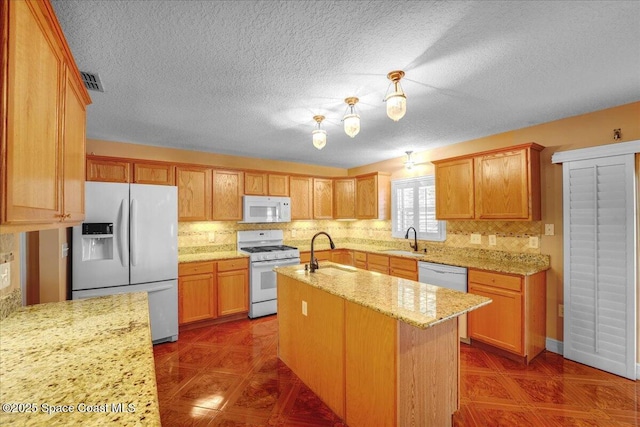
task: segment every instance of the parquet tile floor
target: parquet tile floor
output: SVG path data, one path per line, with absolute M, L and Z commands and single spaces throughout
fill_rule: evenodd
M 329 409 L 277 358 L 277 316 L 269 316 L 261 319 L 239 321 L 181 332 L 178 342 L 155 345 L 154 352 L 162 426 L 291 426 L 302 427 L 325 426 L 344 426 L 340 419 Z M 640 384 L 565 359 L 561 356 L 550 352 L 543 352 L 528 367 L 461 343 L 461 405 L 453 420 L 455 426 L 640 426 Z

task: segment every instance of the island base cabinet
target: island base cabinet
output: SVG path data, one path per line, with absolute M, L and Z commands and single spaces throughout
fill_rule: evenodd
M 342 299 L 282 275 L 278 275 L 278 313 L 279 345 L 278 350 L 280 359 L 337 415 L 343 419 L 345 418 L 344 401 L 344 303 Z

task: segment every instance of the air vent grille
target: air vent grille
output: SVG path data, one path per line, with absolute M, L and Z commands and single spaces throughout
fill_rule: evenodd
M 104 92 L 104 91 L 99 75 L 97 74 L 86 72 L 80 71 L 85 87 L 89 90 Z

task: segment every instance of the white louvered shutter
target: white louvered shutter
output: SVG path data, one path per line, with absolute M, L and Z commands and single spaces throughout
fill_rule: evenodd
M 634 156 L 631 154 L 594 159 L 563 162 L 564 234 L 564 297 L 565 309 L 564 332 L 564 357 L 628 378 L 635 379 L 636 350 L 635 241 L 635 201 Z
M 435 180 L 433 175 L 391 181 L 392 183 L 392 237 L 403 238 L 408 227 L 415 227 L 419 240 L 445 241 L 446 236 L 446 223 L 435 218 Z

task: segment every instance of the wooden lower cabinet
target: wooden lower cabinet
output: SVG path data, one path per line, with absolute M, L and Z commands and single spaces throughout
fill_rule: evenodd
M 332 250 L 320 250 L 318 251 L 314 251 L 314 256 L 319 262 L 324 261 L 332 261 Z M 300 261 L 302 264 L 310 262 L 310 251 L 301 251 L 300 254 Z
M 367 269 L 367 254 L 366 252 L 354 251 L 353 254 L 354 263 L 353 265 L 357 268 L 363 269 Z
M 473 269 L 468 269 L 468 292 L 474 294 L 488 297 L 492 299 L 492 303 L 469 313 L 468 320 L 469 338 L 506 351 L 522 358 L 527 363 L 545 349 L 546 339 L 546 271 L 527 276 L 500 273 Z
M 384 274 L 389 274 L 389 256 L 369 253 L 367 255 L 367 270 L 372 271 L 378 272 Z
M 203 262 L 201 263 L 193 263 L 179 264 L 178 297 L 178 317 L 180 325 L 203 320 L 213 319 L 217 318 L 216 303 L 217 299 L 216 295 L 215 276 L 216 263 L 212 262 Z
M 331 261 L 337 263 L 345 265 L 354 266 L 353 256 L 353 252 L 349 250 L 345 249 L 336 249 L 331 252 Z
M 418 273 L 417 260 L 400 257 L 390 257 L 389 262 L 389 274 L 392 276 L 403 278 L 415 281 L 418 281 Z
M 223 316 L 248 311 L 249 298 L 248 291 L 249 275 L 247 258 L 240 258 L 238 259 L 226 260 L 218 262 L 217 284 L 218 296 L 218 312 L 219 316 Z
M 238 313 L 248 312 L 248 278 L 249 274 L 247 258 L 236 258 L 227 260 L 186 263 L 179 264 L 178 296 L 179 320 L 179 325 L 202 321 L 211 320 Z

